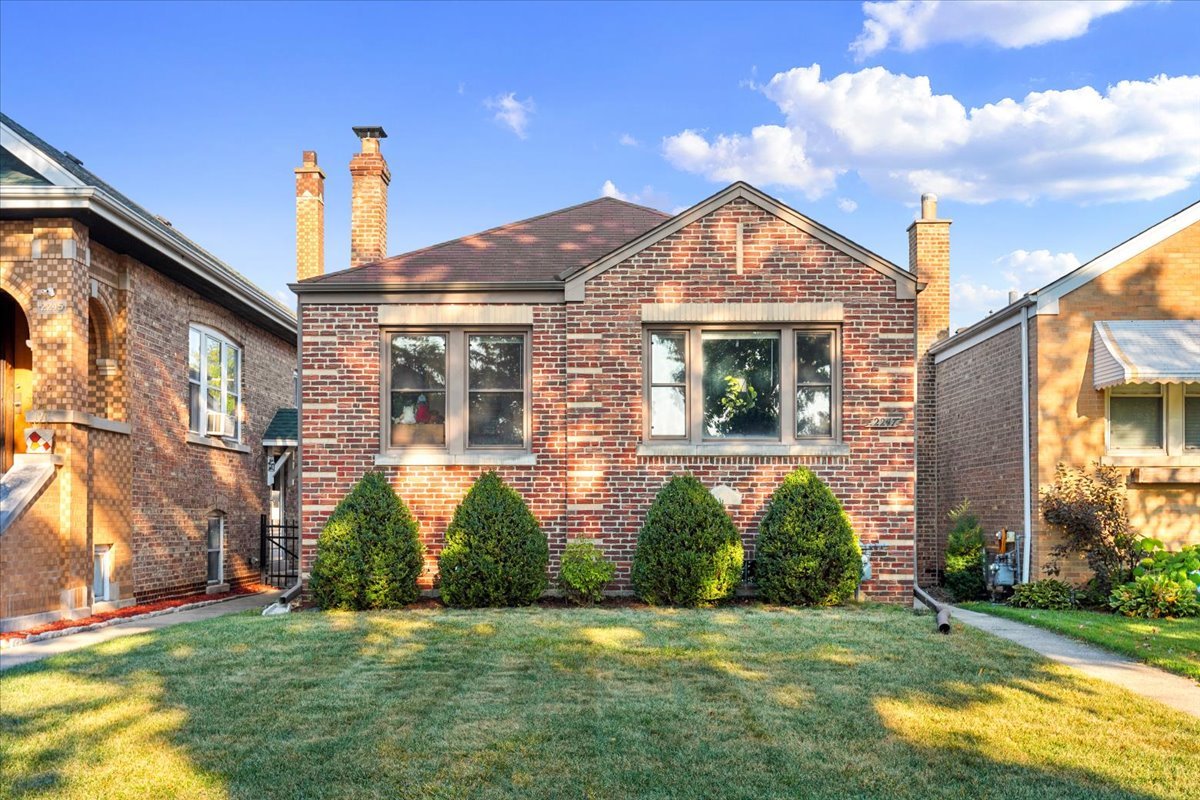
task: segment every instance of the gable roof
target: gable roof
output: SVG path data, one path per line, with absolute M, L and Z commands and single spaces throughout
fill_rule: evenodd
M 613 198 L 605 197 L 356 267 L 311 278 L 294 285 L 297 291 L 354 285 L 387 286 L 505 283 L 558 283 L 560 271 L 584 266 L 670 218 L 666 213 Z
M 298 409 L 289 407 L 282 407 L 277 409 L 262 438 L 262 445 L 267 446 L 294 446 L 298 444 Z
M 169 222 L 147 210 L 84 167 L 82 161 L 51 145 L 0 111 L 0 216 L 9 219 L 56 214 L 84 219 L 98 241 L 110 240 L 116 247 L 183 284 L 228 307 L 285 340 L 294 341 L 297 328 L 295 314 L 239 272 L 175 229 Z
M 923 286 L 911 272 L 898 266 L 795 210 L 743 181 L 738 181 L 650 230 L 619 248 L 590 263 L 570 268 L 557 276 L 566 282 L 566 300 L 582 300 L 585 282 L 593 278 L 723 206 L 738 199 L 747 201 L 895 281 L 898 298 L 913 298 Z
M 1009 305 L 962 329 L 931 347 L 930 352 L 936 354 L 939 360 L 944 360 L 1019 323 L 1022 315 L 1017 312 L 1030 308 L 1029 315 L 1057 314 L 1061 298 L 1187 228 L 1200 222 L 1200 201 L 1196 201 L 1039 289 L 1025 294 Z

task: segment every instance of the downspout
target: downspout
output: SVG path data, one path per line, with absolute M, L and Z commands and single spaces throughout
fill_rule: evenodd
M 1030 438 L 1031 430 L 1029 385 L 1030 375 L 1029 350 L 1029 305 L 1021 309 L 1021 343 L 1022 417 L 1023 515 L 1023 545 L 1021 579 L 1022 583 L 1029 581 L 1031 555 L 1032 501 L 1030 483 L 1030 465 L 1031 451 Z

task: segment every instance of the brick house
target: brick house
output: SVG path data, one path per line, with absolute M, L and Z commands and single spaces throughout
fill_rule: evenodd
M 0 115 L 0 438 L 3 454 L 0 506 L 0 629 L 7 630 L 165 597 L 222 589 L 259 578 L 259 518 L 269 512 L 271 489 L 264 481 L 268 459 L 261 440 L 277 409 L 294 405 L 295 316 L 242 276 L 84 168 L 78 159 L 53 147 L 6 116 Z
M 918 486 L 934 477 L 931 406 L 913 404 L 919 387 L 933 388 L 929 348 L 948 328 L 949 221 L 938 219 L 932 195 L 909 230 L 911 269 L 899 267 L 740 181 L 675 216 L 605 197 L 401 255 L 386 253 L 386 201 L 391 175 L 381 150 L 382 128 L 355 128 L 363 148 L 351 161 L 353 203 L 350 268 L 325 274 L 321 220 L 325 176 L 311 151 L 296 170 L 301 384 L 300 418 L 302 572 L 310 571 L 320 530 L 337 503 L 366 470 L 382 469 L 419 520 L 428 555 L 422 586 L 434 587 L 441 539 L 457 503 L 478 474 L 491 468 L 522 492 L 550 538 L 552 575 L 568 540 L 594 539 L 618 565 L 616 589 L 625 590 L 640 524 L 656 491 L 674 473 L 692 471 L 724 501 L 742 534 L 749 561 L 765 503 L 782 478 L 800 464 L 813 468 L 842 500 L 870 557 L 864 595 L 901 602 L 912 596 L 916 539 L 936 537 L 934 507 L 919 515 Z
M 1200 202 L 1186 208 L 1037 291 L 1011 300 L 1010 305 L 933 346 L 936 376 L 937 516 L 942 536 L 937 547 L 921 552 L 921 574 L 932 577 L 943 560 L 947 511 L 965 498 L 971 500 L 987 532 L 1005 530 L 1020 532 L 1023 573 L 1030 579 L 1040 578 L 1058 540 L 1038 511 L 1038 489 L 1052 483 L 1057 463 L 1084 467 L 1097 460 L 1126 472 L 1130 519 L 1139 533 L 1161 539 L 1171 548 L 1200 542 Z M 1081 583 L 1089 574 L 1083 560 L 1060 563 L 1062 579 Z

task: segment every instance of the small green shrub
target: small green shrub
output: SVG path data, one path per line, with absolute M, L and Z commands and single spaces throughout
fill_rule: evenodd
M 613 563 L 605 559 L 602 550 L 593 543 L 580 541 L 569 544 L 565 548 L 561 561 L 559 580 L 560 588 L 566 597 L 581 605 L 595 603 L 602 599 L 604 587 L 612 580 L 615 574 L 615 567 Z
M 1181 583 L 1164 574 L 1145 574 L 1132 581 L 1114 589 L 1110 597 L 1109 604 L 1116 611 L 1126 616 L 1153 619 L 1168 617 L 1186 617 L 1200 614 L 1200 603 L 1197 599 L 1194 586 L 1191 582 Z
M 1057 465 L 1054 483 L 1040 490 L 1043 519 L 1059 528 L 1064 541 L 1050 552 L 1057 559 L 1077 554 L 1084 555 L 1096 579 L 1097 588 L 1107 593 L 1116 585 L 1124 581 L 1141 556 L 1136 535 L 1129 525 L 1126 498 L 1126 476 L 1122 470 L 1095 462 L 1091 473 L 1061 463 Z
M 986 595 L 986 556 L 981 525 L 976 515 L 971 511 L 969 501 L 965 500 L 949 512 L 952 528 L 948 537 L 944 573 L 944 585 L 955 601 L 979 600 Z
M 1064 610 L 1076 607 L 1076 597 L 1074 588 L 1065 582 L 1050 578 L 1016 585 L 1009 600 L 1010 605 L 1023 608 L 1049 610 Z
M 1145 556 L 1132 571 L 1134 579 L 1147 575 L 1165 575 L 1180 584 L 1191 584 L 1200 594 L 1200 545 L 1185 546 L 1180 551 L 1174 552 L 1167 551 L 1160 540 L 1148 538 L 1140 541 L 1138 545 L 1140 552 Z
M 693 475 L 679 475 L 670 479 L 658 493 L 649 509 L 637 542 L 631 576 L 634 589 L 640 598 L 651 605 L 667 604 L 685 606 L 707 605 L 731 596 L 735 590 L 741 573 L 744 555 L 741 540 L 731 518 L 719 501 Z
M 445 545 L 439 558 L 440 592 L 442 600 L 448 605 L 467 608 L 497 606 L 527 605 L 535 601 L 546 588 L 549 554 L 546 536 L 520 494 L 506 483 L 492 470 L 478 478 L 457 508 L 446 533 Z
M 843 603 L 853 595 L 861 576 L 862 564 L 861 551 L 845 511 L 830 489 L 811 470 L 801 467 L 787 476 L 771 497 L 759 531 L 756 547 L 756 577 L 759 594 L 768 603 L 828 606 Z
M 418 596 L 417 579 L 423 567 L 423 548 L 418 538 L 418 524 L 381 472 L 368 472 L 334 510 L 320 535 L 309 587 L 316 604 L 323 609 L 357 610 L 400 607 L 416 600 Z

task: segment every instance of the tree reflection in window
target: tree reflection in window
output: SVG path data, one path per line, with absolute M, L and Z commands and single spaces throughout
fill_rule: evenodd
M 703 407 L 705 435 L 709 438 L 777 438 L 779 434 L 780 405 L 779 356 L 779 333 L 751 331 L 704 331 L 701 337 L 703 356 Z

